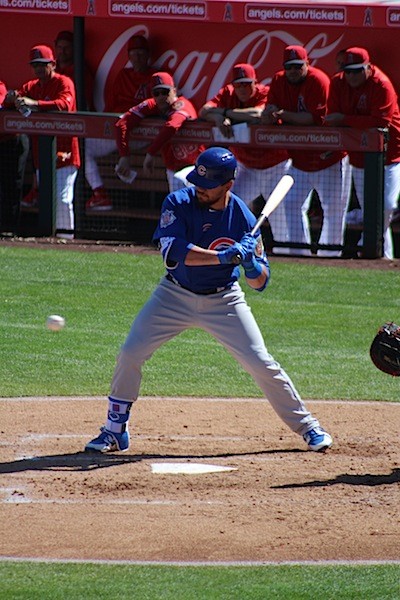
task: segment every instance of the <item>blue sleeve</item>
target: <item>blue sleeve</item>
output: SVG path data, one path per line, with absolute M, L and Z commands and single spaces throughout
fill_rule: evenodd
M 194 245 L 187 240 L 187 233 L 188 229 L 187 224 L 188 207 L 185 205 L 190 204 L 190 195 L 185 193 L 188 190 L 184 189 L 167 195 L 162 205 L 160 219 L 156 230 L 153 236 L 153 241 L 159 243 L 165 266 L 168 268 L 174 268 L 176 264 L 184 262 L 187 254 Z

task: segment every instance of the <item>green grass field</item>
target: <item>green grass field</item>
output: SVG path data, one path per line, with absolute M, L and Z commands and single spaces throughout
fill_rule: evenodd
M 306 566 L 294 565 L 247 567 L 209 567 L 145 566 L 82 564 L 0 563 L 0 577 L 2 582 L 0 598 L 10 600 L 28 599 L 33 600 L 104 600 L 235 600 L 314 600 L 320 598 L 327 600 L 399 600 L 398 565 L 336 566 Z
M 87 252 L 0 247 L 0 335 L 0 380 L 2 397 L 42 395 L 107 395 L 117 353 L 134 317 L 163 274 L 160 257 L 112 252 Z M 400 321 L 400 273 L 388 270 L 357 269 L 339 268 L 321 261 L 322 266 L 272 261 L 272 278 L 269 288 L 261 295 L 246 288 L 248 300 L 259 323 L 270 351 L 289 373 L 304 398 L 399 401 L 399 381 L 376 370 L 369 359 L 369 347 L 379 325 L 387 320 Z M 379 600 L 400 598 L 400 565 L 212 567 L 168 567 L 120 565 L 15 563 L 0 562 L 0 599 L 123 598 L 154 599 L 306 599 L 310 598 Z M 160 349 L 145 366 L 141 395 L 214 396 L 259 396 L 260 392 L 249 377 L 217 343 L 204 332 L 191 329 Z M 56 333 L 45 328 L 46 317 L 52 313 L 64 315 L 67 322 L 65 329 Z
M 159 256 L 11 248 L 0 248 L 1 282 L 0 334 L 3 341 L 0 351 L 1 396 L 60 395 L 107 395 L 116 355 L 134 317 L 164 273 Z M 399 400 L 398 381 L 378 371 L 371 363 L 368 352 L 371 341 L 380 324 L 387 320 L 400 320 L 400 275 L 397 271 L 337 268 L 328 264 L 320 266 L 273 262 L 271 284 L 262 295 L 246 287 L 248 298 L 270 351 L 285 368 L 305 398 Z M 190 330 L 173 340 L 157 352 L 145 366 L 142 395 L 260 396 L 259 390 L 231 357 L 207 334 L 198 330 Z M 62 332 L 50 332 L 45 327 L 46 316 L 53 313 L 64 315 L 68 324 Z

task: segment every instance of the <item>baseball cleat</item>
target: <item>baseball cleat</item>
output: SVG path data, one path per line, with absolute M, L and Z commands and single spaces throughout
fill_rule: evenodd
M 109 431 L 104 427 L 102 427 L 100 435 L 89 442 L 85 447 L 85 452 L 99 452 L 104 453 L 118 451 L 126 451 L 129 447 L 129 432 L 126 431 L 122 433 L 114 433 Z
M 320 427 L 315 427 L 303 435 L 303 440 L 307 443 L 310 450 L 318 452 L 323 452 L 327 450 L 331 446 L 333 442 L 332 437 Z
M 85 207 L 86 211 L 105 211 L 112 210 L 113 206 L 112 200 L 104 188 L 98 188 L 92 192 L 93 194 L 86 203 Z

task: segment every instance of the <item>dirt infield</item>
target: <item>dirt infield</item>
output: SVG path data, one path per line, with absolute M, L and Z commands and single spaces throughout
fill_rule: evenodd
M 126 453 L 98 456 L 81 452 L 86 442 L 95 434 L 105 415 L 105 399 L 80 398 L 25 398 L 20 399 L 0 399 L 1 414 L 0 513 L 2 528 L 0 555 L 9 557 L 181 561 L 394 560 L 400 559 L 400 458 L 398 453 L 400 404 L 384 403 L 308 402 L 309 407 L 334 437 L 334 447 L 324 455 L 308 451 L 302 439 L 289 431 L 264 400 L 175 399 L 143 398 L 134 406 L 131 449 Z M 153 474 L 151 464 L 166 462 L 192 462 L 234 467 L 233 471 L 198 475 Z

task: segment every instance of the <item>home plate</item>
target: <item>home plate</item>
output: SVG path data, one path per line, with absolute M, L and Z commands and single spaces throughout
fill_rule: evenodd
M 228 467 L 199 463 L 152 463 L 151 465 L 153 473 L 162 474 L 198 474 L 219 472 L 238 470 L 234 467 Z

